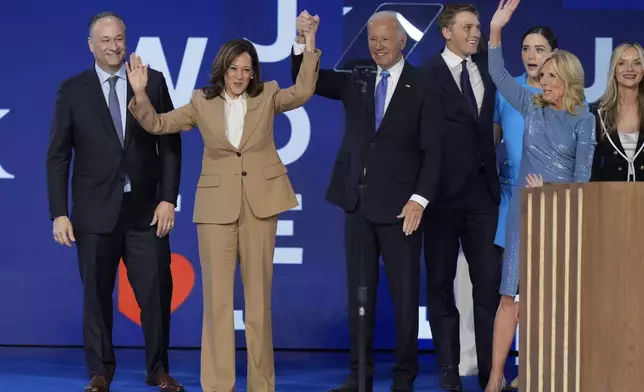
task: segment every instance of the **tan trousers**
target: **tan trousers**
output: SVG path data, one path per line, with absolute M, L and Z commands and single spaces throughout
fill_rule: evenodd
M 197 224 L 203 284 L 203 300 L 204 304 L 201 361 L 201 385 L 204 392 L 233 392 L 235 388 L 235 337 L 233 313 L 234 287 L 237 256 L 239 255 L 245 302 L 245 327 L 248 358 L 247 392 L 275 392 L 275 382 L 271 317 L 271 298 L 273 271 L 273 260 L 277 227 L 277 216 L 265 219 L 260 219 L 254 216 L 247 200 L 244 195 L 241 213 L 237 222 L 225 225 L 209 224 Z

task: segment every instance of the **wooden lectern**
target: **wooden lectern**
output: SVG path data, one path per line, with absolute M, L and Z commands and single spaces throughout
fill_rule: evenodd
M 616 183 L 560 184 L 522 190 L 521 199 L 520 316 L 519 352 L 521 392 L 644 392 L 644 183 Z

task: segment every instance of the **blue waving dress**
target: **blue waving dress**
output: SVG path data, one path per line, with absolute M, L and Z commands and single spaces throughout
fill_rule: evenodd
M 531 174 L 540 174 L 545 182 L 560 183 L 589 182 L 595 145 L 595 118 L 586 105 L 579 107 L 576 115 L 563 110 L 557 110 L 551 107 L 541 107 L 534 104 L 532 100 L 533 93 L 519 84 L 505 69 L 502 54 L 502 44 L 495 48 L 489 47 L 489 73 L 496 87 L 505 98 L 526 119 L 523 137 L 523 148 L 518 179 L 508 212 L 507 228 L 500 294 L 511 296 L 518 294 L 520 245 L 520 190 L 526 186 L 526 175 Z
M 494 116 L 494 122 L 502 127 L 503 131 L 503 141 L 499 146 L 499 176 L 501 193 L 501 197 L 497 227 L 494 243 L 501 247 L 505 247 L 507 217 L 510 204 L 513 194 L 513 190 L 518 181 L 522 150 L 523 150 L 523 135 L 525 124 L 523 116 L 507 101 L 499 91 L 497 91 Z M 542 92 L 539 88 L 532 87 L 528 83 L 528 74 L 524 73 L 514 79 L 522 86 L 534 93 Z

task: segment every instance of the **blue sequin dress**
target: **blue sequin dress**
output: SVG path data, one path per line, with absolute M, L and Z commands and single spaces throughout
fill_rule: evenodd
M 498 160 L 501 197 L 499 208 L 499 215 L 497 225 L 497 229 L 494 241 L 495 245 L 505 248 L 507 218 L 511 200 L 513 196 L 513 191 L 518 181 L 522 150 L 523 150 L 523 134 L 525 127 L 525 122 L 523 116 L 511 105 L 507 101 L 499 91 L 497 91 L 494 116 L 494 122 L 502 126 L 503 134 L 503 140 L 498 147 Z M 535 94 L 542 91 L 533 87 L 528 84 L 528 74 L 525 73 L 514 78 L 521 86 L 528 89 Z
M 520 231 L 520 190 L 526 186 L 526 175 L 531 174 L 540 174 L 545 182 L 560 183 L 589 182 L 595 146 L 595 118 L 586 104 L 578 109 L 578 114 L 573 115 L 564 110 L 559 110 L 549 107 L 539 107 L 532 102 L 532 92 L 519 84 L 504 67 L 501 44 L 495 48 L 489 47 L 489 73 L 496 87 L 509 103 L 517 109 L 525 119 L 522 156 L 519 171 L 519 178 L 513 193 L 517 197 L 512 197 L 508 213 L 507 228 L 500 295 L 517 296 L 519 283 Z

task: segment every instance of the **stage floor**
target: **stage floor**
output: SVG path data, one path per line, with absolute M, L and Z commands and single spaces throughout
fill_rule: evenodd
M 40 348 L 20 348 L 0 347 L 0 383 L 2 392 L 67 392 L 82 391 L 87 381 L 82 349 Z M 323 392 L 342 383 L 347 375 L 348 354 L 328 353 L 276 352 L 276 392 Z M 139 349 L 119 349 L 117 353 L 117 372 L 111 388 L 111 392 L 151 392 L 158 389 L 144 385 L 144 351 Z M 171 374 L 184 384 L 187 392 L 201 391 L 199 381 L 200 354 L 198 350 L 172 350 L 170 354 L 171 366 Z M 415 384 L 415 392 L 439 392 L 436 366 L 432 355 L 421 355 L 420 373 Z M 388 392 L 390 387 L 390 372 L 394 361 L 393 354 L 377 354 L 376 377 L 374 392 Z M 237 356 L 237 392 L 246 391 L 246 352 L 240 351 Z M 476 377 L 463 377 L 465 391 L 479 391 Z M 515 366 L 508 366 L 507 377 L 514 377 L 517 370 Z

